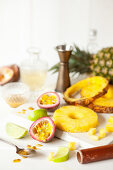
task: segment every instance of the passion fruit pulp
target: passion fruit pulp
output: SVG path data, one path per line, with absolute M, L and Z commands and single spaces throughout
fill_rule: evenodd
M 48 142 L 52 140 L 55 134 L 55 125 L 52 119 L 48 117 L 43 117 L 41 118 L 40 118 L 33 123 L 30 128 L 29 131 L 32 138 L 40 142 Z
M 56 107 L 58 107 L 60 103 L 60 99 L 59 95 L 55 92 L 45 92 L 47 93 L 42 93 L 44 94 L 40 95 L 37 101 L 37 105 L 41 108 L 45 109 L 49 111 L 54 111 L 54 110 L 58 108 Z
M 12 82 L 14 78 L 14 74 L 13 70 L 9 67 L 3 66 L 5 67 L 1 67 L 0 70 L 0 85 L 5 85 L 7 83 Z

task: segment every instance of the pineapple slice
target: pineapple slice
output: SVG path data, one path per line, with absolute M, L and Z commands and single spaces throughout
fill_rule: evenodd
M 106 131 L 109 132 L 113 132 L 113 124 L 108 123 L 107 125 L 106 123 Z
M 99 138 L 104 138 L 106 135 L 106 130 L 103 128 L 99 130 Z
M 98 124 L 98 117 L 96 113 L 90 109 L 82 106 L 73 106 L 69 105 L 71 106 L 64 106 L 60 108 L 55 111 L 53 116 L 55 125 L 57 126 L 55 127 L 61 130 L 74 133 L 79 132 L 85 132 L 89 131 L 90 128 L 95 128 Z
M 99 76 L 93 76 L 95 77 L 91 77 L 84 80 L 82 80 L 73 85 L 67 89 L 64 93 L 64 98 L 67 103 L 72 104 L 88 105 L 90 103 L 95 99 L 103 95 L 107 92 L 108 87 L 108 83 L 107 79 L 104 78 Z M 80 91 L 84 88 L 87 87 L 88 87 L 87 94 L 86 92 L 82 98 L 75 98 L 79 91 Z
M 97 134 L 96 133 L 96 128 L 91 128 L 90 130 L 89 128 L 88 134 L 89 136 Z
M 69 142 L 68 145 L 69 150 L 72 151 L 76 149 L 76 142 Z
M 90 138 L 91 140 L 98 141 L 99 140 L 99 136 L 95 135 L 91 135 Z
M 110 116 L 108 120 L 109 123 L 113 124 L 113 116 Z
M 92 101 L 94 102 L 90 104 L 87 106 L 95 111 L 95 112 L 100 113 L 113 113 L 113 85 L 109 85 L 108 91 L 104 96 L 100 97 L 94 101 Z M 82 95 L 87 92 L 86 87 L 81 93 Z M 84 91 L 85 89 L 85 93 Z

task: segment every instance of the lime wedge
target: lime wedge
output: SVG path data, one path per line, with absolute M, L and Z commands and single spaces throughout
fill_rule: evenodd
M 56 154 L 53 158 L 52 161 L 58 163 L 59 162 L 63 162 L 68 160 L 69 158 L 69 148 L 65 147 L 59 147 L 59 148 Z
M 7 123 L 6 126 L 6 131 L 8 135 L 14 138 L 18 138 L 16 139 L 24 137 L 27 133 L 27 129 L 18 125 L 17 125 L 13 123 Z
M 39 110 L 35 110 L 28 115 L 28 119 L 32 121 L 36 121 L 38 119 L 42 117 L 46 117 L 47 115 L 47 111 L 44 109 L 37 109 Z

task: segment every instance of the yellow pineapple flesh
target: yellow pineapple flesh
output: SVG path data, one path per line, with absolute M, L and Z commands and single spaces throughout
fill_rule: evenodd
M 103 128 L 99 130 L 99 138 L 104 138 L 106 135 L 106 130 Z
M 113 113 L 113 85 L 109 85 L 107 93 L 101 97 L 98 98 L 91 103 L 88 107 L 99 113 Z M 86 94 L 88 90 L 87 87 L 86 88 L 82 90 L 81 94 L 84 95 L 85 92 Z
M 109 123 L 113 124 L 113 116 L 110 116 L 108 120 Z
M 68 88 L 64 93 L 64 98 L 67 103 L 72 104 L 88 105 L 91 102 L 96 98 L 101 96 L 107 92 L 108 85 L 108 81 L 104 78 L 99 76 L 93 76 L 95 77 L 90 77 L 80 81 Z M 88 87 L 87 94 L 86 92 L 84 96 L 80 98 L 76 98 L 76 94 L 78 94 L 78 92 L 82 91 L 83 87 L 84 88 L 87 87 Z
M 98 117 L 96 113 L 90 109 L 82 106 L 73 106 L 69 105 L 71 106 L 64 106 L 60 108 L 55 111 L 53 116 L 55 125 L 57 126 L 55 127 L 61 130 L 74 133 L 79 132 L 86 132 L 91 128 L 95 128 L 98 124 Z
M 109 132 L 113 132 L 113 124 L 108 123 L 107 125 L 106 123 L 106 131 Z
M 96 128 L 90 128 L 88 132 L 88 134 L 89 136 L 97 134 L 96 133 Z
M 76 142 L 69 142 L 68 145 L 69 150 L 72 151 L 76 149 Z

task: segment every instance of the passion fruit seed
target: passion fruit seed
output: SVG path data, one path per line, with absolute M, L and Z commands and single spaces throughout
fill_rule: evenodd
M 56 103 L 57 101 L 57 100 L 55 95 L 45 94 L 44 94 L 40 100 L 40 104 L 45 105 L 51 105 Z
M 34 122 L 31 126 L 29 132 L 30 130 L 30 134 L 32 137 L 33 138 L 36 140 L 37 140 L 41 142 L 47 142 L 53 138 L 55 133 L 55 125 L 52 119 L 48 117 L 45 117 L 41 118 Z
M 13 160 L 13 163 L 17 163 L 21 161 L 21 159 L 17 159 Z
M 28 119 L 32 121 L 35 121 L 40 118 L 43 117 L 47 116 L 47 111 L 44 109 L 37 109 L 39 110 L 35 110 L 29 114 Z
M 37 150 L 37 147 L 36 146 L 32 146 L 32 148 L 30 149 Z
M 52 127 L 48 121 L 45 121 L 41 122 L 35 127 L 36 131 L 35 135 L 39 137 L 37 138 L 42 141 L 46 142 L 46 139 L 50 136 L 52 129 Z

